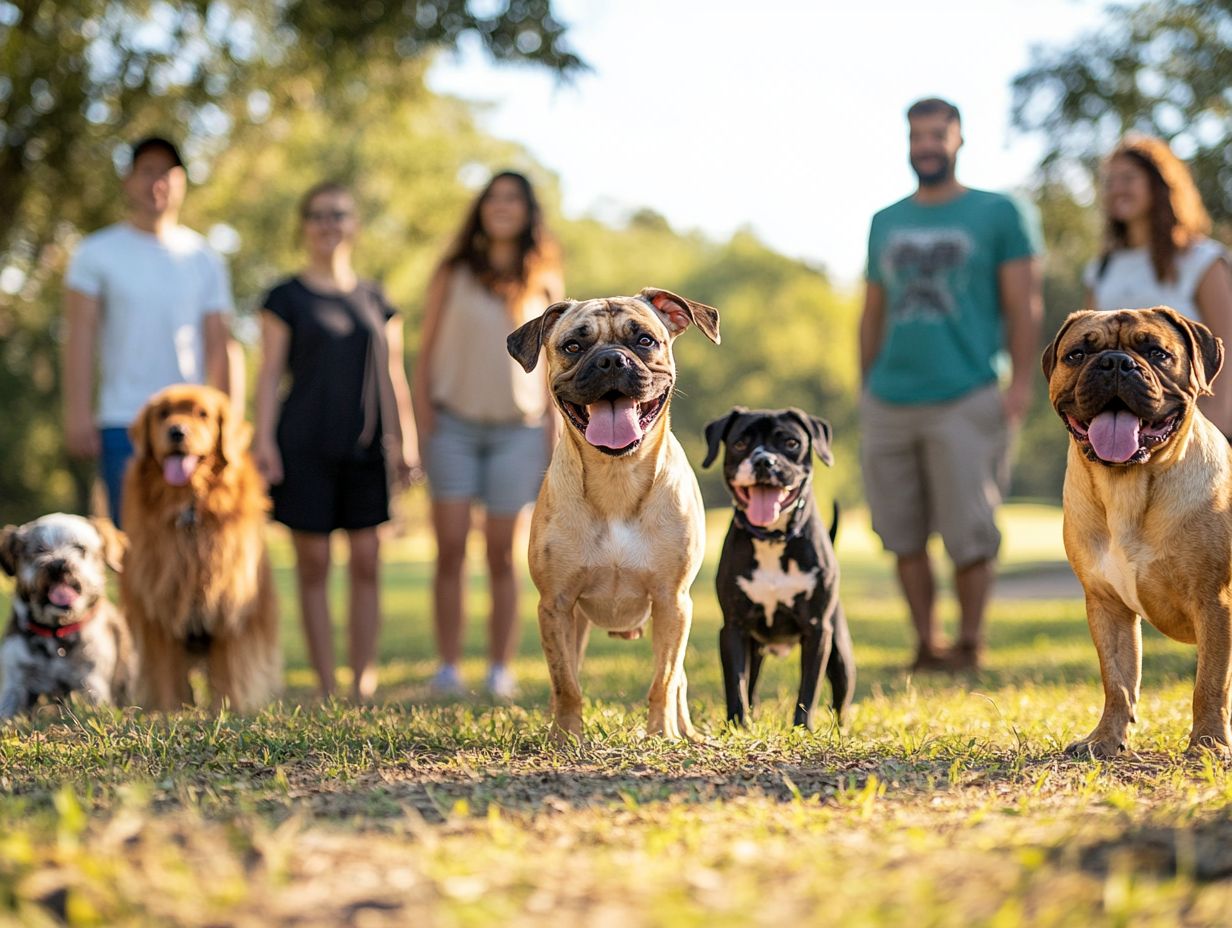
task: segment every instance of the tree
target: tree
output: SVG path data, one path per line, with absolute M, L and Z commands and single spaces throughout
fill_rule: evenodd
M 1030 66 L 1013 79 L 1013 122 L 1018 129 L 1043 135 L 1047 146 L 1033 194 L 1041 210 L 1047 247 L 1044 338 L 1050 339 L 1066 315 L 1082 306 L 1081 270 L 1099 248 L 1099 218 L 1092 196 L 1099 162 L 1130 130 L 1167 138 L 1177 153 L 1188 160 L 1205 203 L 1225 241 L 1232 228 L 1232 50 L 1232 3 L 1227 0 L 1151 0 L 1135 6 L 1111 6 L 1106 24 L 1062 47 L 1036 49 Z M 1024 427 L 1014 486 L 1016 493 L 1059 498 L 1064 472 L 1066 437 L 1048 403 L 1036 403 Z
M 367 85 L 394 100 L 426 98 L 421 79 L 428 54 L 474 35 L 496 59 L 545 67 L 565 77 L 584 66 L 565 41 L 565 27 L 554 18 L 550 0 L 510 0 L 488 16 L 473 12 L 467 0 L 368 0 L 360 5 L 332 0 L 253 0 L 244 4 L 214 0 L 129 0 L 0 0 L 0 337 L 4 360 L 0 373 L 6 413 L 0 419 L 0 456 L 11 463 L 0 471 L 0 505 L 4 519 L 21 519 L 52 508 L 84 509 L 93 468 L 67 466 L 60 449 L 58 318 L 61 280 L 68 255 L 80 235 L 118 217 L 121 209 L 114 179 L 130 141 L 154 130 L 181 138 L 192 180 L 201 181 L 215 165 L 224 170 L 235 151 L 258 152 L 260 136 L 299 108 L 328 113 L 333 140 L 348 138 L 347 107 Z M 212 213 L 216 220 L 234 215 L 235 203 Z M 266 138 L 266 158 L 277 140 Z M 249 264 L 240 261 L 241 285 Z
M 1189 160 L 1206 204 L 1216 222 L 1232 222 L 1232 91 L 1232 3 L 1227 0 L 1153 0 L 1134 7 L 1110 6 L 1108 24 L 1060 49 L 1036 49 L 1031 66 L 1013 79 L 1013 123 L 1022 130 L 1042 133 L 1049 146 L 1041 167 L 1052 176 L 1064 176 L 1076 167 L 1086 178 L 1123 133 L 1133 130 L 1157 135 L 1170 141 L 1178 153 Z

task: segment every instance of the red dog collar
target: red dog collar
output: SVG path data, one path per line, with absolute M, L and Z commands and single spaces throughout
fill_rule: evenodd
M 51 627 L 39 624 L 28 618 L 24 622 L 26 630 L 41 637 L 62 639 L 74 634 L 97 615 L 98 607 L 96 606 L 84 615 L 81 620 L 73 624 Z

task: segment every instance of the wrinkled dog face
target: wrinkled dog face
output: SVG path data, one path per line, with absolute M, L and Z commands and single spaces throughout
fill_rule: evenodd
M 587 442 L 606 454 L 619 455 L 633 451 L 666 408 L 674 385 L 675 375 L 669 332 L 653 311 L 640 300 L 625 298 L 582 302 L 564 314 L 554 328 L 546 345 L 551 391 L 565 419 Z
M 92 522 L 82 517 L 58 513 L 43 517 L 19 527 L 9 526 L 0 533 L 0 566 L 16 580 L 16 600 L 35 622 L 50 627 L 73 624 L 93 608 L 104 595 L 108 562 L 117 569 L 122 550 L 116 536 L 106 538 Z
M 636 297 L 620 297 L 554 304 L 542 316 L 522 326 L 509 337 L 509 351 L 529 372 L 536 366 L 541 346 L 547 355 L 550 391 L 570 430 L 590 446 L 607 455 L 621 456 L 635 452 L 667 409 L 676 379 L 671 341 L 691 324 L 696 324 L 713 342 L 719 342 L 717 310 L 650 287 Z
M 703 467 L 709 466 L 717 456 L 720 444 L 725 447 L 724 476 L 736 508 L 744 512 L 750 523 L 762 527 L 770 526 L 806 492 L 812 472 L 812 455 L 816 454 L 828 466 L 833 460 L 830 448 L 831 429 L 827 422 L 796 409 L 750 411 L 737 406 L 727 416 L 709 423 L 706 428 L 708 451 Z
M 1210 394 L 1210 385 L 1222 363 L 1222 345 L 1206 327 L 1162 306 L 1153 309 L 1074 313 L 1067 319 L 1043 359 L 1044 373 L 1049 379 L 1049 399 L 1087 459 L 1109 466 L 1143 464 L 1167 447 L 1201 395 Z

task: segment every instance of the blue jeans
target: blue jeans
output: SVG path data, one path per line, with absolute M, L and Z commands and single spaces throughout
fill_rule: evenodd
M 133 454 L 133 448 L 126 428 L 116 427 L 100 429 L 101 447 L 100 470 L 106 488 L 110 518 L 120 528 L 121 518 L 121 498 L 124 474 L 128 463 Z

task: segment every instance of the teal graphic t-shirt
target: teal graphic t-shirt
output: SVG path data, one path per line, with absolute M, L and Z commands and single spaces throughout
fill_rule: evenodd
M 1038 217 L 1034 209 L 1004 194 L 969 189 L 954 199 L 938 205 L 918 205 L 911 196 L 876 213 L 870 229 L 867 280 L 882 287 L 885 298 L 884 340 L 868 376 L 867 387 L 878 400 L 898 404 L 934 403 L 955 399 L 998 379 L 998 360 L 1004 344 L 1004 328 L 999 295 L 998 268 L 1003 263 L 1041 253 Z

